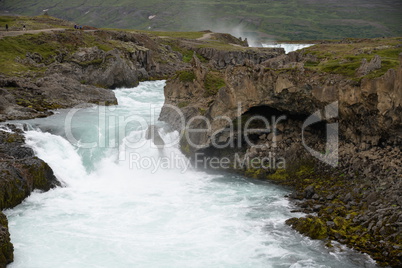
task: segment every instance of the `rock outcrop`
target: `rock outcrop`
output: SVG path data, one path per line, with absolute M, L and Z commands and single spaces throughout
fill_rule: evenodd
M 8 221 L 6 216 L 1 212 L 0 213 L 0 267 L 6 267 L 6 265 L 12 262 L 14 257 L 13 254 L 13 246 L 10 240 L 10 235 L 8 229 Z
M 61 185 L 54 175 L 52 169 L 44 162 L 35 156 L 33 150 L 25 146 L 25 139 L 21 130 L 12 125 L 5 125 L 0 131 L 0 211 L 4 209 L 13 207 L 21 203 L 34 189 L 45 191 Z M 0 268 L 13 261 L 13 247 L 10 241 L 10 236 L 8 230 L 8 225 L 6 216 L 0 212 Z
M 156 126 L 154 125 L 150 125 L 147 130 L 145 138 L 148 140 L 151 140 L 158 149 L 163 149 L 165 145 L 165 143 L 160 135 Z
M 112 31 L 97 31 L 87 32 L 66 30 L 61 32 L 56 31 L 32 37 L 32 42 L 42 45 L 43 43 L 50 42 L 47 53 L 51 56 L 32 51 L 27 51 L 24 57 L 18 56 L 13 60 L 23 67 L 33 70 L 16 76 L 0 74 L 0 121 L 31 118 L 47 116 L 51 114 L 50 110 L 61 108 L 68 108 L 79 104 L 90 103 L 105 105 L 116 105 L 117 101 L 111 89 L 122 87 L 134 87 L 142 80 L 162 78 L 172 73 L 183 65 L 179 56 L 172 52 L 170 47 L 164 45 L 146 35 L 142 34 Z M 36 46 L 32 46 L 33 51 Z
M 368 60 L 364 58 L 361 65 L 356 72 L 357 75 L 359 76 L 363 76 L 368 74 L 373 71 L 381 68 L 381 57 L 377 55 L 369 62 L 366 61 Z
M 90 103 L 104 105 L 112 105 L 117 104 L 117 100 L 111 90 L 83 84 L 76 80 L 59 74 L 52 74 L 47 76 L 33 80 L 29 78 L 7 77 L 0 77 L 0 94 L 2 97 L 0 100 L 0 121 L 19 119 L 25 119 L 39 117 L 44 117 L 52 114 L 50 110 L 62 108 L 66 108 L 85 103 Z
M 139 73 L 131 59 L 124 59 L 126 55 L 122 54 L 116 49 L 106 52 L 96 47 L 85 48 L 81 48 L 68 58 L 64 58 L 62 62 L 50 66 L 46 73 L 53 74 L 63 74 L 63 76 L 72 78 L 85 84 L 94 85 L 105 88 L 132 87 L 138 85 L 138 75 Z
M 282 113 L 305 116 L 310 115 L 330 104 L 337 101 L 339 106 L 339 123 L 342 135 L 349 140 L 357 144 L 364 142 L 373 145 L 379 145 L 381 138 L 392 144 L 401 142 L 402 118 L 402 67 L 388 70 L 383 76 L 373 79 L 364 79 L 359 83 L 336 74 L 326 74 L 299 68 L 273 68 L 264 66 L 282 66 L 290 65 L 290 61 L 284 64 L 281 56 L 266 61 L 259 65 L 247 63 L 227 67 L 225 71 L 216 72 L 224 83 L 214 94 L 206 94 L 205 85 L 208 74 L 214 73 L 201 64 L 198 59 L 194 56 L 192 67 L 188 72 L 194 74 L 194 79 L 190 81 L 183 81 L 179 75 L 168 80 L 165 90 L 166 104 L 180 107 L 185 117 L 197 115 L 203 115 L 211 121 L 211 128 L 202 134 L 198 134 L 197 143 L 207 146 L 213 133 L 225 126 L 227 122 L 212 120 L 219 116 L 226 116 L 232 121 L 253 107 L 258 106 L 268 106 Z M 165 106 L 159 118 L 170 123 L 178 129 L 176 113 Z M 293 62 L 295 66 L 303 60 Z M 242 103 L 239 112 L 238 103 Z M 274 64 L 275 59 L 281 63 Z M 182 103 L 187 104 L 184 108 Z
M 335 240 L 371 255 L 380 264 L 399 268 L 402 264 L 401 246 L 402 242 L 402 205 L 400 201 L 402 166 L 402 54 L 399 67 L 390 69 L 382 76 L 375 78 L 351 79 L 342 75 L 320 72 L 305 67 L 305 63 L 319 61 L 315 56 L 294 52 L 287 55 L 280 55 L 257 64 L 249 61 L 239 62 L 228 60 L 231 64 L 223 71 L 218 66 L 214 69 L 200 62 L 197 57 L 193 57 L 192 67 L 169 79 L 165 88 L 165 103 L 159 118 L 169 123 L 182 133 L 181 150 L 195 161 L 207 161 L 212 158 L 219 159 L 226 158 L 232 164 L 225 168 L 255 178 L 269 180 L 294 187 L 295 191 L 290 197 L 298 202 L 301 211 L 312 214 L 307 217 L 290 219 L 287 224 L 314 239 Z M 379 67 L 377 56 L 371 62 L 373 67 L 363 68 L 370 71 Z M 258 118 L 253 121 L 247 121 L 251 118 Z M 199 166 L 212 166 L 207 163 Z
M 270 48 L 262 49 L 264 48 L 257 49 L 253 48 L 237 50 L 225 50 L 207 47 L 203 47 L 195 50 L 198 54 L 202 56 L 210 62 L 208 63 L 214 67 L 214 68 L 223 69 L 229 66 L 243 65 L 247 62 L 251 62 L 253 64 L 259 64 L 267 60 L 278 56 L 284 54 L 284 48 Z

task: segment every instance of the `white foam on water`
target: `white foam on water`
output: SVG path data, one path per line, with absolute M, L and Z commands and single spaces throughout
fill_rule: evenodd
M 313 44 L 298 44 L 280 43 L 274 43 L 272 44 L 262 44 L 263 48 L 264 47 L 270 48 L 268 47 L 277 48 L 284 48 L 286 54 L 290 52 L 292 52 L 301 49 L 309 47 L 315 45 Z

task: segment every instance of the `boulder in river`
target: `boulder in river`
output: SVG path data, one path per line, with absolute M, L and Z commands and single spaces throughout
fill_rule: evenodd
M 150 138 L 155 145 L 156 145 L 158 149 L 163 149 L 165 144 L 165 143 L 160 135 L 156 126 L 154 125 L 150 125 L 147 130 L 145 139 L 150 140 Z

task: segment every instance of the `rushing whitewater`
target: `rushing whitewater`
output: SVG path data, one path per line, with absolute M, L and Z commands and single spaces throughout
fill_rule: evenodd
M 286 54 L 290 52 L 292 52 L 301 49 L 309 47 L 315 45 L 313 44 L 298 44 L 280 43 L 277 43 L 273 44 L 262 44 L 263 47 L 281 48 L 284 48 Z
M 63 111 L 49 118 L 24 121 L 32 127 L 26 134 L 27 143 L 39 157 L 48 163 L 65 186 L 45 193 L 35 192 L 15 209 L 4 211 L 8 215 L 12 241 L 15 247 L 15 261 L 10 267 L 223 267 L 350 267 L 373 266 L 371 260 L 366 256 L 338 246 L 330 250 L 325 248 L 321 241 L 314 241 L 300 235 L 284 224 L 286 219 L 302 215 L 291 213 L 292 205 L 283 197 L 288 191 L 268 183 L 227 174 L 210 174 L 192 169 L 176 144 L 178 133 L 169 131 L 166 125 L 156 120 L 164 100 L 163 95 L 164 81 L 143 82 L 136 88 L 115 90 L 120 105 L 113 107 L 91 107 Z M 162 152 L 145 138 L 144 122 L 158 126 L 161 136 L 166 144 Z M 128 141 L 132 146 L 126 148 Z

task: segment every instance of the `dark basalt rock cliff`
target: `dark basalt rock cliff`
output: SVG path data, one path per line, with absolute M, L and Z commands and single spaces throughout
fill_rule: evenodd
M 6 216 L 1 212 L 0 213 L 0 267 L 6 267 L 6 265 L 12 262 L 14 257 L 13 254 L 13 246 L 11 242 L 10 241 L 10 235 L 8 229 L 8 221 Z
M 206 67 L 194 56 L 192 66 L 187 72 L 192 74 L 194 79 L 185 82 L 180 75 L 169 79 L 165 88 L 166 104 L 179 106 L 180 102 L 188 104 L 181 109 L 185 115 L 190 114 L 204 115 L 213 122 L 211 129 L 196 141 L 207 144 L 212 134 L 223 127 L 222 122 L 217 122 L 212 119 L 218 116 L 227 116 L 233 120 L 239 115 L 237 110 L 239 101 L 242 105 L 241 115 L 255 106 L 268 106 L 282 112 L 297 115 L 310 115 L 335 101 L 339 101 L 339 115 L 341 131 L 351 140 L 357 143 L 363 142 L 375 145 L 382 139 L 389 141 L 400 142 L 400 133 L 402 129 L 402 65 L 397 69 L 390 69 L 383 76 L 373 79 L 363 79 L 360 83 L 337 74 L 327 74 L 313 71 L 303 68 L 303 62 L 309 59 L 295 52 L 267 60 L 258 65 L 250 61 L 245 61 L 241 64 L 234 64 L 227 67 L 224 71 L 220 70 L 214 71 Z M 208 78 L 212 74 L 219 76 L 223 84 L 210 95 L 205 88 Z M 160 118 L 177 127 L 177 121 L 168 109 L 163 109 Z
M 204 64 L 194 55 L 191 67 L 170 78 L 165 88 L 165 104 L 159 118 L 169 123 L 183 134 L 181 149 L 188 156 L 198 161 L 197 154 L 202 154 L 208 157 L 230 158 L 232 163 L 236 163 L 235 155 L 250 162 L 265 159 L 282 159 L 283 166 L 272 165 L 267 169 L 247 165 L 231 166 L 230 170 L 255 178 L 268 180 L 293 187 L 295 191 L 290 197 L 299 204 L 300 210 L 311 215 L 303 218 L 291 218 L 287 223 L 302 233 L 314 239 L 326 239 L 331 247 L 330 240 L 336 240 L 351 247 L 371 255 L 380 264 L 399 268 L 402 264 L 402 205 L 401 201 L 402 153 L 402 53 L 399 67 L 390 69 L 377 78 L 352 78 L 339 74 L 332 74 L 304 67 L 317 59 L 314 55 L 297 52 L 279 55 L 261 62 L 248 60 L 238 61 L 233 54 L 220 52 L 220 60 L 214 60 L 214 53 L 203 53 L 211 62 Z M 271 117 L 285 117 L 269 130 L 258 120 L 253 122 L 254 132 L 247 133 L 242 130 L 247 119 L 257 115 L 271 122 Z M 325 127 L 336 122 L 339 132 L 336 137 L 337 147 L 328 147 L 326 134 L 331 130 Z M 363 61 L 362 66 L 354 71 L 362 75 L 366 75 L 381 66 L 379 57 L 375 57 L 373 68 L 366 68 L 367 61 Z M 319 123 L 305 128 L 304 121 L 318 111 Z M 305 146 L 315 151 L 321 160 L 312 156 Z M 337 160 L 325 162 L 325 157 L 330 157 L 333 152 Z M 191 132 L 191 129 L 202 129 L 206 131 Z M 191 120 L 197 116 L 205 118 L 201 120 Z
M 5 125 L 0 132 L 0 211 L 7 208 L 11 208 L 21 203 L 34 189 L 45 191 L 61 185 L 54 175 L 52 169 L 43 161 L 36 157 L 32 149 L 25 146 L 25 139 L 21 130 L 12 125 Z M 13 261 L 13 247 L 10 241 L 6 216 L 0 212 L 0 268 Z
M 284 48 L 261 48 L 257 49 L 253 48 L 238 50 L 231 50 L 227 51 L 214 48 L 203 47 L 194 50 L 203 57 L 208 60 L 209 64 L 218 69 L 223 69 L 229 66 L 243 65 L 247 62 L 251 62 L 253 64 L 259 64 L 267 60 L 284 54 Z

